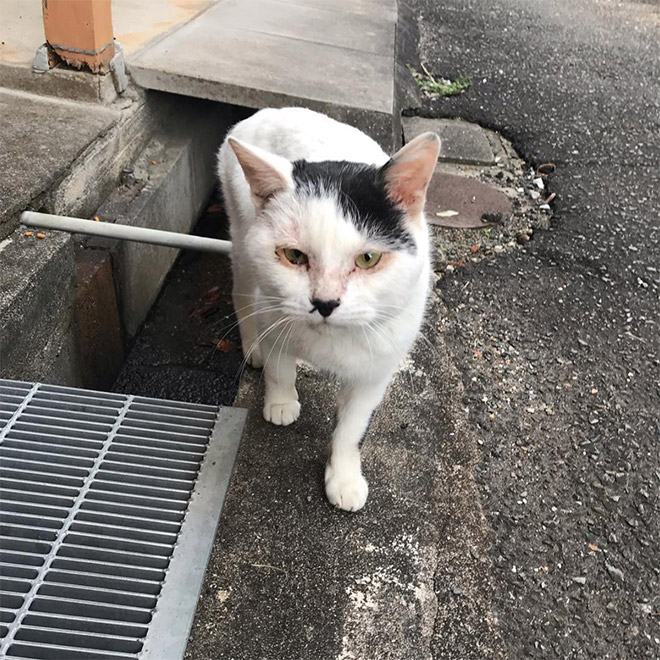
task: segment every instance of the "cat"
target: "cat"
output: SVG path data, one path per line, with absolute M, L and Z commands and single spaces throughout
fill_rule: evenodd
M 381 401 L 392 376 L 413 345 L 424 317 L 431 272 L 428 228 L 424 215 L 426 190 L 437 161 L 441 141 L 433 132 L 420 135 L 389 158 L 376 142 L 357 129 L 302 107 L 260 110 L 231 128 L 218 153 L 218 174 L 229 220 L 232 243 L 233 297 L 245 359 L 251 366 L 264 368 L 265 395 L 263 417 L 275 425 L 290 425 L 300 416 L 300 405 L 295 385 L 297 360 L 304 360 L 340 381 L 337 416 L 325 476 L 325 493 L 333 506 L 355 512 L 364 506 L 369 490 L 361 468 L 360 445 L 373 413 Z

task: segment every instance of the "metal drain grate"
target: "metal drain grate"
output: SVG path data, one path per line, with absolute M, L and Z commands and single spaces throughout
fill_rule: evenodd
M 0 379 L 0 657 L 63 660 L 157 660 L 175 660 L 182 657 L 244 422 L 245 411 Z

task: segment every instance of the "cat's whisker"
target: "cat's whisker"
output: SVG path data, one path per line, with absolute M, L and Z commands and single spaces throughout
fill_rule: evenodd
M 279 375 L 280 363 L 282 355 L 283 349 L 285 352 L 290 337 L 294 327 L 295 327 L 295 321 L 292 320 L 287 328 L 287 332 L 283 341 L 280 346 L 280 349 L 278 357 L 277 367 L 276 371 L 278 380 L 279 380 Z
M 239 296 L 255 298 L 255 297 L 262 301 L 271 299 L 272 300 L 281 300 L 282 302 L 286 298 L 282 296 L 265 296 L 261 294 L 257 295 L 253 293 L 235 293 L 231 292 L 231 297 L 235 297 Z M 230 295 L 228 294 L 222 294 L 225 295 Z
M 214 353 L 219 343 L 226 338 L 233 329 L 240 325 L 244 320 L 262 312 L 266 313 L 272 311 L 276 311 L 280 308 L 278 306 L 270 308 L 257 310 L 249 314 L 244 316 L 240 319 L 236 321 L 231 324 L 223 335 L 215 342 Z M 220 333 L 225 328 L 221 328 L 219 331 Z
M 280 351 L 281 349 L 281 344 L 280 340 L 289 327 L 289 326 L 292 321 L 286 316 L 286 323 L 283 324 L 279 333 L 277 337 L 273 343 L 267 356 L 264 360 L 263 370 L 262 371 L 261 378 L 263 378 L 265 371 L 266 366 L 274 350 L 278 343 L 280 343 Z M 277 375 L 279 381 L 279 372 Z
M 374 321 L 374 324 L 370 326 L 376 335 L 377 328 L 381 337 L 388 341 L 391 346 L 396 350 L 396 344 L 394 339 L 386 328 Z M 408 372 L 411 390 L 413 397 L 415 396 L 415 392 L 414 381 L 412 375 L 412 373 Z
M 361 324 L 361 328 L 368 346 L 370 355 L 370 377 L 373 371 L 373 358 L 374 360 L 373 353 L 371 343 L 369 340 L 365 327 Z
M 440 354 L 436 346 L 433 345 L 429 339 L 425 336 L 423 332 L 420 331 L 417 336 L 419 338 L 423 340 L 426 344 L 435 354 L 439 356 Z
M 248 358 L 255 349 L 269 334 L 281 325 L 288 320 L 287 317 L 281 317 L 269 325 L 263 330 L 259 334 L 255 339 L 250 346 L 247 351 L 247 356 Z
M 282 317 L 271 324 L 263 331 L 260 333 L 247 350 L 241 363 L 237 371 L 237 378 L 240 378 L 247 364 L 247 362 L 251 354 L 264 338 L 282 324 L 287 321 L 287 317 Z
M 232 324 L 232 328 L 233 327 L 246 319 L 256 315 L 260 313 L 269 313 L 281 309 L 280 305 L 272 305 L 268 307 L 263 307 L 243 316 L 238 320 Z M 222 331 L 223 327 L 219 330 Z

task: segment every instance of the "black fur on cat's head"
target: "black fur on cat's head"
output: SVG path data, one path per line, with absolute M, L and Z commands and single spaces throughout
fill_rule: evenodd
M 382 167 L 367 164 L 344 161 L 329 161 L 313 162 L 299 160 L 293 162 L 292 177 L 298 194 L 311 197 L 335 197 L 344 216 L 349 219 L 361 230 L 370 235 L 384 240 L 394 248 L 415 252 L 415 242 L 406 222 L 406 213 L 388 194 L 384 173 L 389 163 Z

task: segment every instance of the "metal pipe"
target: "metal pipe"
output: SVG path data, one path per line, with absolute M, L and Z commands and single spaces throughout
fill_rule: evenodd
M 26 211 L 21 214 L 21 222 L 28 226 L 69 232 L 122 240 L 153 244 L 168 247 L 220 253 L 231 253 L 232 245 L 230 241 L 166 231 L 76 218 Z

